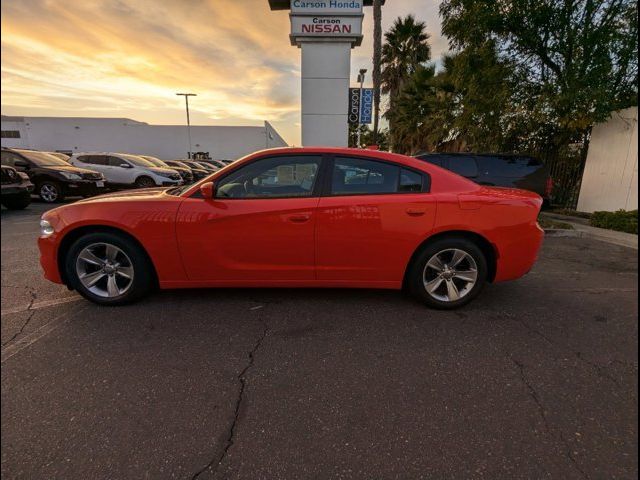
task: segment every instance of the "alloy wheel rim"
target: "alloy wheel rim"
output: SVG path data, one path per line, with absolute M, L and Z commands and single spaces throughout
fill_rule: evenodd
M 423 271 L 423 284 L 426 292 L 435 299 L 444 302 L 455 302 L 466 296 L 476 286 L 478 275 L 477 264 L 470 254 L 460 249 L 452 248 L 440 251 L 431 257 L 427 262 Z
M 133 265 L 130 259 L 122 249 L 110 243 L 101 242 L 91 244 L 82 249 L 76 260 L 76 271 L 78 278 L 84 287 L 93 294 L 105 298 L 116 298 L 126 293 L 133 283 L 134 273 Z
M 56 188 L 52 185 L 48 184 L 45 184 L 41 186 L 40 193 L 41 197 L 46 201 L 51 202 L 55 201 L 58 197 L 58 193 Z

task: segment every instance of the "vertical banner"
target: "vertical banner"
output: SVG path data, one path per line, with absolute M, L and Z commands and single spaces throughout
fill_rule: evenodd
M 363 88 L 362 91 L 362 97 L 360 100 L 360 124 L 370 124 L 372 121 L 373 95 L 373 88 Z
M 354 125 L 359 124 L 360 110 L 360 88 L 349 88 L 348 102 L 348 123 Z

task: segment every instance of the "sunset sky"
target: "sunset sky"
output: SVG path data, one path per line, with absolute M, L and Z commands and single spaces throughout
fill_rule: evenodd
M 270 12 L 266 0 L 2 0 L 2 115 L 51 116 L 126 117 L 155 124 L 183 124 L 185 120 L 183 99 L 174 92 L 193 91 L 199 95 L 190 101 L 192 125 L 260 125 L 263 120 L 269 120 L 290 144 L 300 144 L 300 50 L 290 45 L 288 11 Z M 383 32 L 397 16 L 411 13 L 426 22 L 435 60 L 447 49 L 446 40 L 441 37 L 437 0 L 388 0 L 383 12 Z M 352 50 L 352 80 L 360 67 L 371 69 L 372 39 L 372 11 L 366 6 L 363 30 L 365 35 L 362 46 Z

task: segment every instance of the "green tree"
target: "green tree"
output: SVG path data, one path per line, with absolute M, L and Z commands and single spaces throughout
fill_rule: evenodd
M 537 134 L 552 135 L 554 143 L 559 147 L 585 135 L 593 124 L 606 119 L 612 111 L 637 103 L 638 62 L 637 58 L 638 40 L 637 0 L 445 0 L 441 5 L 442 29 L 453 49 L 463 50 L 488 41 L 494 42 L 499 56 L 513 65 L 516 82 L 514 96 L 522 108 L 526 108 Z
M 417 21 L 411 14 L 406 17 L 396 19 L 390 30 L 385 33 L 385 42 L 382 48 L 382 65 L 381 78 L 382 93 L 389 94 L 389 111 L 393 111 L 396 100 L 404 86 L 417 69 L 430 59 L 431 52 L 425 23 Z M 395 150 L 397 146 L 394 137 L 394 129 L 390 122 L 391 146 Z
M 381 72 L 382 28 L 381 24 L 382 18 L 381 0 L 373 0 L 373 21 L 374 25 L 373 32 L 373 69 L 372 73 L 374 110 L 373 115 L 373 129 L 374 143 L 377 143 L 377 136 L 379 128 L 381 89 Z

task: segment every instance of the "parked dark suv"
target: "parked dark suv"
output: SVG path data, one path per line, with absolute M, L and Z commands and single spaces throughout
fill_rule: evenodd
M 7 208 L 13 210 L 24 209 L 30 204 L 31 198 L 31 192 L 33 189 L 33 185 L 26 174 L 19 172 L 13 167 L 1 165 L 1 204 Z
M 65 196 L 91 196 L 105 192 L 104 176 L 100 173 L 76 167 L 63 160 L 44 152 L 28 150 L 2 148 L 1 155 L 1 164 L 13 167 L 18 171 L 26 173 L 35 187 L 34 193 L 38 194 L 43 201 L 51 203 L 63 200 Z
M 546 205 L 551 202 L 553 183 L 546 166 L 539 160 L 531 156 L 503 154 L 448 153 L 447 153 L 426 153 L 415 157 L 454 172 L 471 180 L 481 185 L 518 188 L 535 192 L 542 196 Z

